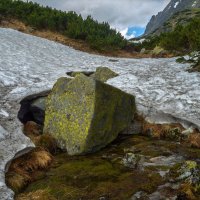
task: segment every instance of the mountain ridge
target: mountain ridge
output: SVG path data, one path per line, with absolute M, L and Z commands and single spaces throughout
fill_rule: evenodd
M 153 15 L 151 19 L 147 25 L 146 28 L 144 35 L 146 35 L 150 34 L 160 27 L 161 26 L 171 17 L 176 13 L 187 9 L 198 8 L 200 8 L 200 0 L 171 0 L 167 6 L 166 6 L 164 10 L 160 12 L 156 15 Z

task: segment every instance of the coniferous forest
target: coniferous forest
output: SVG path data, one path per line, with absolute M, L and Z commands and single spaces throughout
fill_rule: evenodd
M 188 53 L 194 51 L 200 51 L 200 18 L 194 18 L 190 20 L 190 22 L 186 25 L 177 25 L 173 31 L 160 34 L 159 36 L 155 36 L 151 37 L 144 42 L 140 45 L 141 47 L 139 48 L 145 48 L 150 50 L 155 48 L 155 46 L 160 46 L 165 49 L 171 51 L 178 51 L 184 53 Z
M 106 22 L 99 23 L 90 16 L 85 19 L 81 16 L 72 11 L 66 12 L 54 9 L 50 7 L 44 7 L 36 3 L 30 2 L 25 2 L 18 0 L 15 1 L 11 0 L 0 0 L 0 18 L 4 17 L 17 19 L 30 26 L 38 30 L 49 30 L 58 32 L 70 38 L 83 40 L 87 42 L 91 48 L 100 51 L 108 51 L 121 49 L 126 46 L 127 42 L 120 33 L 110 27 L 110 25 Z

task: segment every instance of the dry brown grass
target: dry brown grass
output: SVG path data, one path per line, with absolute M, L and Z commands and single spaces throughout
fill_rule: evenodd
M 39 147 L 42 147 L 49 151 L 50 153 L 55 154 L 57 151 L 57 143 L 55 139 L 56 138 L 54 138 L 49 134 L 44 134 L 40 136 L 35 139 L 35 145 Z
M 42 127 L 36 123 L 32 121 L 28 121 L 24 126 L 24 127 L 23 131 L 26 136 L 30 138 L 33 143 L 38 147 L 42 147 L 46 150 L 53 154 L 57 152 L 57 143 L 55 139 L 49 134 L 42 134 Z
M 190 134 L 189 138 L 189 142 L 191 146 L 192 147 L 196 148 L 200 148 L 200 133 L 192 133 L 194 134 Z
M 12 189 L 16 192 L 18 192 L 23 189 L 26 185 L 34 180 L 34 173 L 39 170 L 43 170 L 47 169 L 53 160 L 53 158 L 51 154 L 44 149 L 42 148 L 36 148 L 31 151 L 13 160 L 6 174 L 6 184 Z
M 185 198 L 185 199 L 192 200 L 198 200 L 199 198 L 195 196 L 195 192 L 194 189 L 190 183 L 185 183 L 181 185 L 179 189 L 181 194 L 184 194 Z
M 28 121 L 24 126 L 24 127 L 23 131 L 25 135 L 29 137 L 33 137 L 38 136 L 42 134 L 42 127 L 36 123 L 32 121 Z
M 55 198 L 50 195 L 49 196 L 49 191 L 45 190 L 36 190 L 38 191 L 28 193 L 26 194 L 19 195 L 14 199 L 17 200 L 56 200 Z
M 11 172 L 7 174 L 6 177 L 6 182 L 7 184 L 13 191 L 18 192 L 23 188 L 30 182 L 31 178 L 30 175 L 28 178 L 27 175 L 23 174 L 24 175 L 19 174 L 16 172 Z
M 184 130 L 184 127 L 183 129 L 182 125 L 176 123 L 172 124 L 153 124 L 146 122 L 145 122 L 143 126 L 143 134 L 149 136 L 150 136 L 157 139 L 166 139 L 164 138 L 171 139 L 169 138 L 173 139 L 175 131 L 180 132 Z
M 45 150 L 41 148 L 39 148 L 39 150 L 34 151 L 31 155 L 30 161 L 32 161 L 28 164 L 30 164 L 30 168 L 31 167 L 34 169 L 43 169 L 48 167 L 48 166 L 51 162 L 53 158 L 50 153 Z

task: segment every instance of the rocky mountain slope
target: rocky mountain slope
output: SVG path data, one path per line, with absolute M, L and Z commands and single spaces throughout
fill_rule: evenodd
M 161 26 L 176 13 L 187 9 L 200 8 L 200 0 L 171 0 L 170 2 L 162 12 L 160 12 L 156 15 L 152 16 L 151 20 L 150 21 L 147 25 L 145 32 L 145 35 L 147 35 L 153 32 Z
M 159 27 L 150 34 L 153 35 L 160 35 L 161 33 L 170 32 L 174 30 L 177 26 L 178 25 L 185 26 L 189 23 L 190 23 L 193 18 L 200 18 L 200 8 L 197 8 L 193 9 L 187 9 L 176 13 L 169 19 L 165 22 Z

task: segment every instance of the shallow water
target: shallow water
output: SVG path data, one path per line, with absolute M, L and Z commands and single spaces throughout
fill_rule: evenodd
M 158 199 L 175 199 L 179 192 L 179 188 L 180 182 L 175 183 L 171 182 L 168 174 L 170 169 L 177 163 L 182 163 L 186 160 L 191 159 L 196 160 L 199 156 L 200 150 L 195 150 L 175 142 L 165 141 L 157 141 L 144 137 L 135 135 L 133 136 L 119 136 L 114 142 L 104 149 L 96 153 L 85 156 L 69 156 L 65 153 L 57 154 L 51 167 L 47 172 L 42 172 L 37 180 L 29 185 L 18 197 L 34 191 L 35 193 L 32 198 L 37 194 L 39 199 L 42 199 L 38 191 L 42 192 L 43 191 L 46 196 L 53 197 L 60 200 L 75 200 L 79 199 L 84 200 L 104 199 L 121 200 L 128 200 L 135 199 L 139 195 L 153 200 Z

